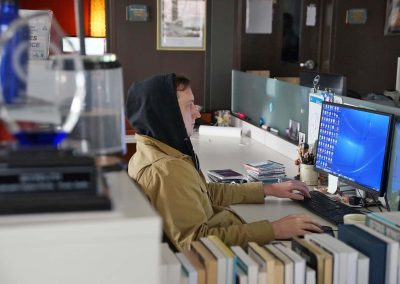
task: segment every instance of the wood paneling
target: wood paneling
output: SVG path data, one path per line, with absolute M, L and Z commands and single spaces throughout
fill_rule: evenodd
M 124 87 L 126 95 L 129 86 L 135 81 L 142 80 L 151 75 L 165 73 L 181 73 L 191 78 L 191 83 L 195 98 L 197 104 L 202 105 L 204 101 L 204 76 L 205 55 L 204 51 L 162 51 L 156 50 L 157 22 L 157 0 L 150 0 L 143 4 L 149 5 L 151 16 L 149 22 L 130 22 L 126 21 L 126 6 L 130 4 L 137 4 L 137 1 L 127 0 L 123 1 L 119 0 L 109 0 L 109 6 L 108 21 L 109 25 L 110 43 L 110 51 L 117 54 L 124 71 Z

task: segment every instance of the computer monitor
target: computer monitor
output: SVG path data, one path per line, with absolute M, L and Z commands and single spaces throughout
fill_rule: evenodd
M 390 148 L 391 134 L 393 115 L 381 112 L 345 105 L 323 102 L 322 106 L 316 154 L 316 162 L 315 166 L 316 170 L 328 173 L 338 177 L 346 183 L 356 186 L 358 188 L 383 196 L 386 188 L 387 175 L 388 171 L 388 157 Z
M 324 73 L 312 71 L 300 71 L 299 75 L 300 79 L 300 85 L 311 88 L 315 87 L 313 86 L 314 78 L 318 75 L 320 76 L 319 81 L 319 90 L 331 89 L 336 95 L 342 96 L 346 96 L 347 90 L 346 77 L 338 74 Z
M 85 46 L 86 54 L 89 55 L 101 55 L 105 54 L 106 50 L 106 39 L 102 37 L 85 37 L 84 42 L 85 40 Z M 72 37 L 68 36 L 62 38 L 62 51 L 65 52 L 73 52 L 80 51 L 80 45 L 79 38 L 77 37 Z
M 392 146 L 389 173 L 386 198 L 387 197 L 387 206 L 389 210 L 400 210 L 400 204 L 399 202 L 400 198 L 399 193 L 400 195 L 400 117 L 396 117 L 392 140 Z

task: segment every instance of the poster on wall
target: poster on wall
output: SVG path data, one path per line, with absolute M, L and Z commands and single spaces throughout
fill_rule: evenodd
M 386 14 L 385 27 L 384 34 L 387 35 L 393 35 L 400 34 L 400 0 L 387 0 L 387 9 Z
M 206 0 L 158 0 L 157 13 L 157 50 L 205 50 L 205 36 L 206 14 Z

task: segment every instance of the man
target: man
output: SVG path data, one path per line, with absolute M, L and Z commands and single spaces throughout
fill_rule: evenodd
M 136 131 L 137 151 L 129 162 L 128 173 L 140 186 L 163 219 L 163 231 L 178 250 L 188 249 L 192 241 L 208 235 L 216 235 L 229 246 L 234 245 L 246 246 L 248 242 L 253 241 L 262 245 L 274 239 L 284 239 L 305 234 L 310 231 L 322 232 L 319 226 L 307 215 L 292 215 L 273 222 L 261 221 L 247 224 L 227 206 L 237 203 L 264 203 L 264 196 L 269 195 L 302 200 L 305 196 L 309 197 L 308 189 L 304 183 L 293 181 L 278 184 L 266 185 L 259 183 L 248 183 L 240 185 L 207 183 L 199 168 L 199 163 L 189 138 L 193 132 L 195 120 L 201 116 L 194 103 L 194 97 L 187 78 L 173 74 L 155 76 L 133 84 L 128 92 L 127 115 L 130 122 Z

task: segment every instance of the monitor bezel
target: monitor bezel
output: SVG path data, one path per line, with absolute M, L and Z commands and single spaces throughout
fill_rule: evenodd
M 358 189 L 360 189 L 374 195 L 378 195 L 378 193 L 380 197 L 383 197 L 386 191 L 388 179 L 390 162 L 391 143 L 390 142 L 392 138 L 393 133 L 394 121 L 394 115 L 389 113 L 384 112 L 371 109 L 344 104 L 323 101 L 321 108 L 321 113 L 320 117 L 322 118 L 322 112 L 324 108 L 324 105 L 328 105 L 344 107 L 359 110 L 376 114 L 384 115 L 389 117 L 388 128 L 388 133 L 386 137 L 386 150 L 384 156 L 381 178 L 380 187 L 379 191 L 371 188 L 365 185 L 360 184 L 344 177 L 338 176 L 332 173 L 326 171 L 317 167 L 316 160 L 315 162 L 314 169 L 318 172 L 332 175 L 338 177 L 339 180 L 349 185 L 355 186 Z M 322 119 L 320 119 L 316 152 L 316 158 L 317 159 L 319 144 L 320 143 L 319 138 L 320 131 Z
M 392 184 L 390 184 L 390 193 L 389 190 L 389 183 L 393 183 L 393 172 L 391 168 L 394 165 L 391 163 L 394 163 L 393 159 L 395 159 L 394 152 L 396 150 L 400 150 L 400 145 L 399 143 L 397 147 L 395 143 L 396 142 L 400 142 L 397 139 L 398 136 L 396 134 L 400 135 L 400 116 L 398 115 L 394 115 L 393 121 L 391 142 L 390 147 L 391 145 L 390 154 L 388 160 L 388 172 L 386 189 L 385 196 L 386 207 L 388 211 L 400 211 L 400 201 L 399 194 L 400 196 L 400 191 L 396 192 L 393 192 Z M 391 201 L 391 199 L 393 195 L 397 200 L 393 205 Z

